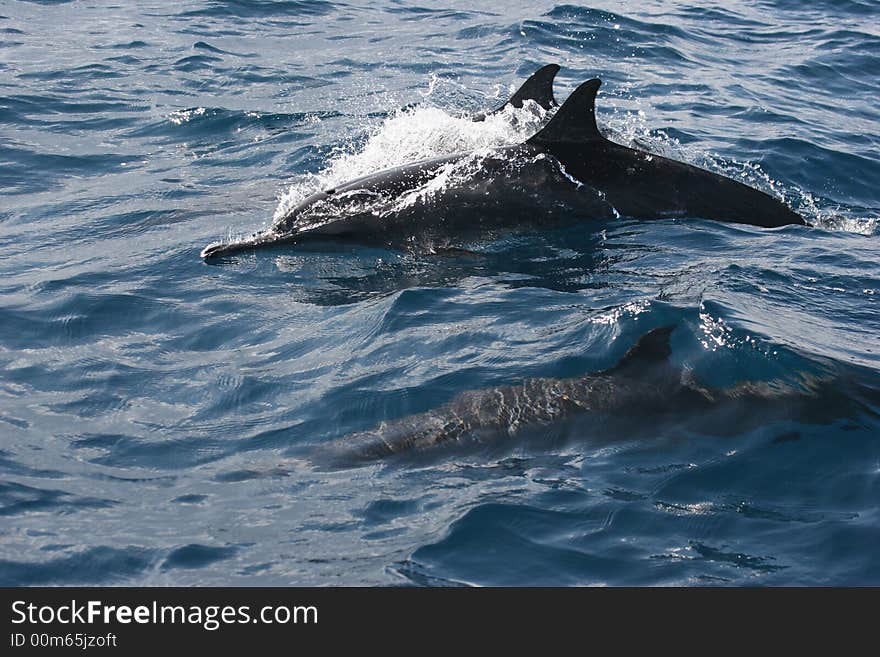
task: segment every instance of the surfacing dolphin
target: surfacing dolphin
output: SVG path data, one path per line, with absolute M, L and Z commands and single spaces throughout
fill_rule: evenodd
M 648 331 L 613 368 L 573 378 L 531 378 L 522 383 L 461 393 L 446 405 L 427 412 L 384 423 L 371 430 L 356 433 L 317 447 L 308 458 L 317 467 L 347 468 L 403 456 L 437 454 L 443 447 L 492 446 L 531 436 L 547 441 L 552 433 L 565 433 L 566 425 L 576 433 L 604 418 L 624 422 L 635 418 L 642 427 L 665 421 L 679 423 L 686 419 L 706 418 L 715 433 L 753 420 L 761 424 L 775 419 L 796 417 L 821 420 L 822 409 L 816 408 L 815 399 L 836 400 L 841 409 L 852 405 L 855 399 L 839 379 L 807 377 L 797 386 L 778 381 L 741 383 L 726 389 L 713 388 L 700 384 L 689 371 L 670 363 L 672 326 Z
M 522 144 L 504 147 L 484 153 L 460 153 L 417 162 L 375 173 L 309 196 L 269 229 L 242 241 L 211 244 L 200 253 L 206 259 L 269 245 L 331 240 L 404 249 L 460 246 L 461 240 L 493 234 L 499 230 L 545 228 L 548 224 L 581 219 L 627 217 L 646 219 L 693 217 L 768 227 L 805 223 L 804 219 L 776 198 L 730 178 L 688 164 L 611 142 L 601 134 L 596 123 L 595 102 L 601 81 L 595 78 L 580 85 L 539 132 Z

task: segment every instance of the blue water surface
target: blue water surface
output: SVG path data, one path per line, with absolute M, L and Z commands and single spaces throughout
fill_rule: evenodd
M 880 242 L 880 4 L 875 0 L 726 0 L 722 2 L 471 2 L 194 0 L 121 2 L 3 2 L 0 18 L 0 584 L 193 585 L 673 585 L 880 584 Z M 740 179 L 784 199 L 811 224 L 771 230 L 694 219 L 597 221 L 489 239 L 472 255 L 435 256 L 353 246 L 269 250 L 205 264 L 198 253 L 208 242 L 265 228 L 279 204 L 331 168 L 367 166 L 373 153 L 437 139 L 426 121 L 494 107 L 528 74 L 550 61 L 559 63 L 558 98 L 591 76 L 603 78 L 598 120 L 617 136 Z M 672 362 L 709 387 L 731 388 L 745 381 L 795 384 L 819 376 L 847 382 L 841 394 L 816 395 L 804 410 L 761 415 L 763 407 L 709 423 L 672 408 L 665 421 L 599 419 L 571 441 L 516 441 L 492 452 L 447 450 L 435 457 L 326 471 L 305 459 L 310 447 L 439 406 L 465 391 L 539 378 L 576 376 L 610 367 L 649 329 L 674 324 Z

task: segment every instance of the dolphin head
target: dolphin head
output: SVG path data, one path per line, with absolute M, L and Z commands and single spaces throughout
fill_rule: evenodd
M 249 237 L 242 239 L 217 242 L 208 245 L 201 252 L 201 258 L 207 261 L 215 258 L 251 250 L 256 247 L 263 245 L 287 243 L 293 241 L 293 235 L 283 235 L 279 234 L 273 229 L 263 231 L 254 233 Z

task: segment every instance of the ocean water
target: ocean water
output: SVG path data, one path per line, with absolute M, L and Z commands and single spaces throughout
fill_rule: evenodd
M 880 3 L 874 0 L 676 2 L 470 2 L 187 0 L 176 2 L 2 2 L 0 20 L 0 585 L 679 585 L 880 584 L 880 139 Z M 495 107 L 538 65 L 560 63 L 558 99 L 592 76 L 604 80 L 598 103 L 599 125 L 616 139 L 729 175 L 782 198 L 811 224 L 768 230 L 691 218 L 647 222 L 624 218 L 494 237 L 472 245 L 479 255 L 442 256 L 349 246 L 273 249 L 205 264 L 198 253 L 210 241 L 251 234 L 322 185 L 424 157 L 519 142 L 536 126 L 499 117 L 474 125 L 465 114 Z M 543 377 L 574 377 L 610 367 L 649 329 L 672 325 L 672 362 L 707 387 L 800 385 L 807 404 L 744 404 L 729 416 L 701 417 L 674 407 L 662 418 L 596 418 L 567 440 L 512 439 L 487 450 L 456 450 L 335 470 L 316 467 L 305 456 L 314 447 L 448 402 L 461 392 Z

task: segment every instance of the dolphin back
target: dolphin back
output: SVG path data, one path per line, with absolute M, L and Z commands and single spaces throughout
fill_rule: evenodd
M 671 352 L 670 339 L 673 329 L 670 325 L 649 331 L 610 369 L 579 377 L 563 379 L 543 378 L 527 379 L 520 384 L 462 392 L 446 405 L 422 413 L 383 423 L 372 429 L 356 433 L 317 447 L 311 455 L 312 462 L 320 466 L 350 467 L 403 455 L 421 453 L 442 447 L 498 444 L 524 433 L 554 434 L 553 425 L 558 425 L 568 419 L 593 413 L 630 413 L 635 409 L 649 413 L 666 412 L 669 401 L 679 394 L 682 379 L 681 370 L 672 366 L 669 360 Z
M 552 154 L 579 183 L 603 194 L 621 215 L 645 219 L 676 217 L 695 217 L 767 227 L 806 223 L 802 217 L 777 198 L 725 176 L 689 164 L 614 143 L 603 136 L 597 126 L 595 102 L 602 81 L 593 79 L 582 84 L 574 91 L 542 130 L 529 139 L 526 143 Z

